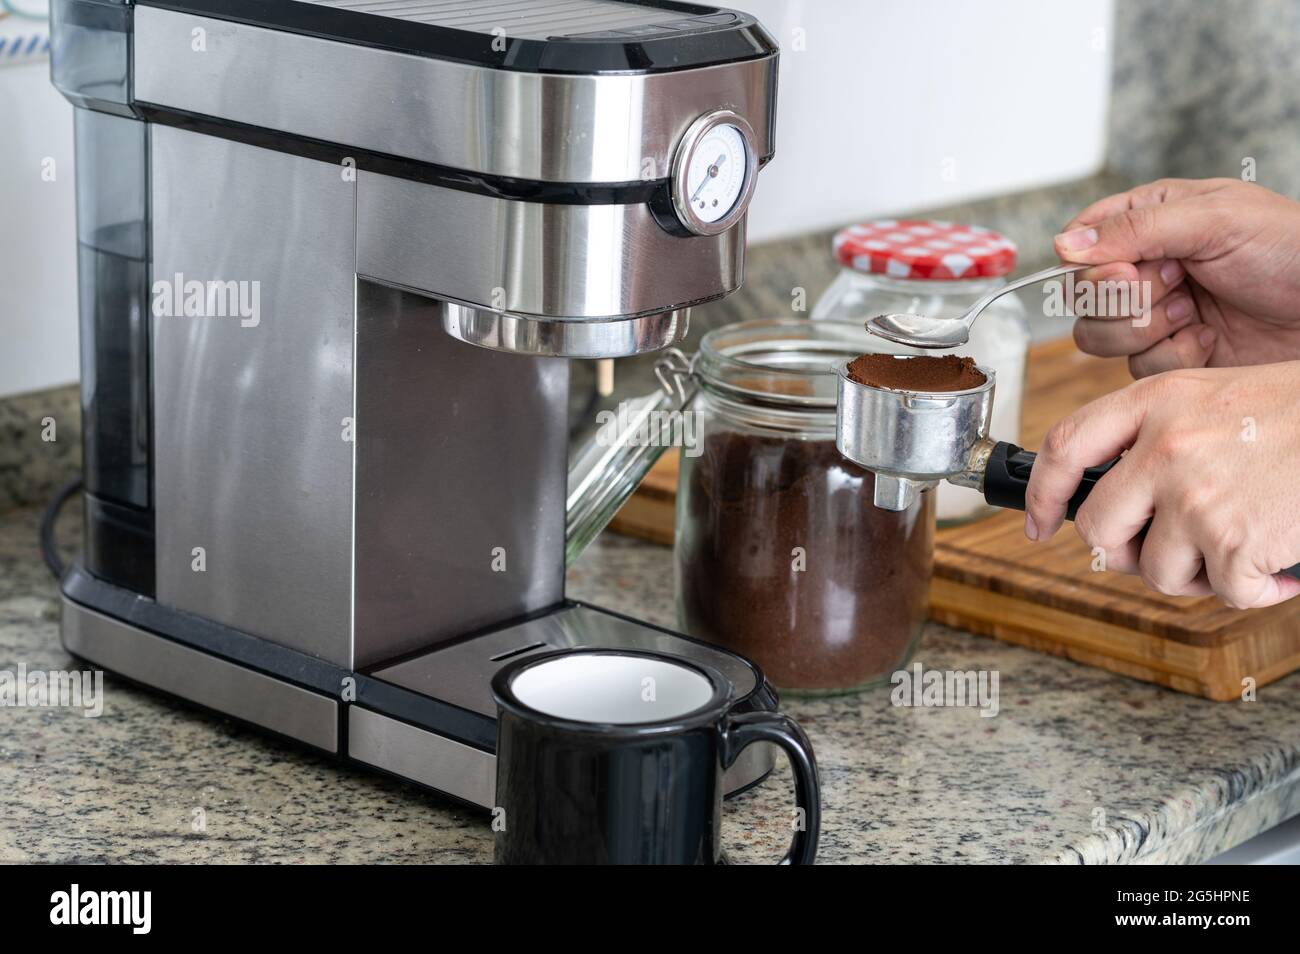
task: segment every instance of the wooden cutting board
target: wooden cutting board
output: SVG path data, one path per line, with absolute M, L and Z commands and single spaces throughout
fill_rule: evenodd
M 1136 577 L 1093 571 L 1091 552 L 1068 527 L 1047 544 L 1031 544 L 1023 535 L 1023 514 L 1003 512 L 970 525 L 942 530 L 937 536 L 930 614 L 937 621 L 1218 701 L 1240 698 L 1244 679 L 1263 685 L 1300 668 L 1300 600 L 1267 609 L 1232 611 L 1213 598 L 1171 598 L 1147 590 Z M 1068 338 L 1037 345 L 1031 351 L 1022 425 L 1022 444 L 1035 450 L 1049 426 L 1082 404 L 1131 382 L 1124 360 L 1083 356 Z M 677 453 L 669 453 L 660 460 L 609 525 L 615 531 L 661 543 L 672 544 L 677 476 Z

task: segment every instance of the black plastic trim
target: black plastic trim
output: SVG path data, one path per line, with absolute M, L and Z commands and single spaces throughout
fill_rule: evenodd
M 495 747 L 495 720 L 441 701 L 392 686 L 309 655 L 186 612 L 167 607 L 147 597 L 93 577 L 79 563 L 70 569 L 62 584 L 62 593 L 75 603 L 145 631 L 289 683 L 342 701 L 344 679 L 354 678 L 357 690 L 357 703 L 490 753 Z
M 180 610 L 161 605 L 151 598 L 96 578 L 78 563 L 71 567 L 62 582 L 62 593 L 75 603 L 142 630 L 289 683 L 340 700 L 346 677 L 356 680 L 356 704 L 489 753 L 496 751 L 496 719 L 383 681 L 372 676 L 339 667 L 312 656 Z M 746 660 L 755 675 L 755 688 L 737 699 L 732 707 L 740 711 L 776 710 L 780 699 L 756 665 Z M 586 603 L 568 600 L 546 612 L 582 607 L 662 632 L 687 641 L 701 643 L 682 634 Z M 510 620 L 493 630 L 517 624 L 518 620 Z M 340 740 L 341 751 L 347 744 Z
M 298 686 L 336 698 L 340 697 L 344 678 L 353 673 L 317 658 L 188 613 L 158 603 L 153 599 L 94 577 L 79 564 L 74 564 L 64 578 L 61 589 L 67 598 L 87 608 L 148 632 Z
M 752 15 L 722 8 L 664 0 L 622 0 L 632 5 L 682 12 L 683 19 L 731 15 L 729 22 L 704 23 L 670 32 L 668 23 L 659 31 L 665 35 L 623 38 L 612 35 L 539 40 L 504 37 L 290 0 L 147 0 L 142 5 L 404 53 L 432 57 L 505 70 L 557 74 L 657 73 L 697 68 L 765 57 L 778 52 L 776 43 Z
M 990 453 L 984 468 L 984 494 L 987 502 L 1001 508 L 1022 511 L 1026 509 L 1025 495 L 1031 471 L 1037 455 L 1007 442 L 998 442 Z M 1095 485 L 1118 462 L 1118 458 L 1102 465 L 1085 469 L 1075 492 L 1067 503 L 1066 519 L 1072 521 Z
M 469 172 L 453 168 L 329 142 L 138 101 L 134 106 L 146 120 L 156 124 L 170 126 L 341 166 L 345 159 L 354 160 L 356 168 L 375 173 L 508 200 L 570 205 L 633 205 L 647 203 L 668 195 L 669 183 L 667 179 L 612 183 L 545 182 Z
M 116 502 L 87 491 L 83 499 L 86 569 L 95 577 L 130 591 L 152 596 L 155 588 L 155 555 L 154 514 L 151 509 L 142 509 Z
M 692 237 L 693 233 L 681 222 L 673 202 L 671 181 L 668 181 L 650 197 L 648 204 L 649 210 L 656 223 L 662 229 L 669 234 L 678 237 Z
M 476 810 L 480 807 L 444 791 L 350 757 L 348 750 L 348 709 L 354 704 L 491 754 L 496 749 L 496 720 L 341 667 L 203 618 L 158 604 L 153 599 L 93 577 L 81 564 L 74 564 L 60 583 L 63 595 L 74 603 L 151 634 L 339 701 L 337 752 L 328 751 L 208 707 L 174 696 L 186 705 L 230 718 L 258 731 L 325 754 L 340 761 L 398 779 Z M 755 688 L 733 702 L 732 711 L 778 710 L 779 698 L 757 665 L 745 659 L 755 676 Z M 690 641 L 708 645 L 668 629 L 580 601 L 567 600 L 547 613 L 580 606 Z M 341 698 L 344 678 L 355 678 L 356 698 L 351 704 Z M 724 796 L 730 799 L 764 781 L 769 772 L 744 788 Z M 170 695 L 165 688 L 145 685 L 145 689 Z M 126 681 L 136 683 L 129 675 L 120 674 Z M 516 625 L 517 619 L 501 626 Z
M 120 4 L 108 5 L 90 0 L 56 0 L 60 5 L 61 18 L 63 23 L 90 29 L 121 33 L 132 33 L 132 7 L 128 4 Z
M 418 727 L 489 753 L 494 753 L 496 742 L 496 723 L 495 719 L 357 672 L 355 677 L 357 689 L 356 704 L 377 713 Z M 426 651 L 435 651 L 433 647 Z

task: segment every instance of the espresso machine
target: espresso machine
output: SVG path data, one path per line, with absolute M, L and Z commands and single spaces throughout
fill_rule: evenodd
M 691 307 L 729 294 L 742 283 L 746 212 L 760 168 L 772 157 L 778 48 L 750 15 L 687 3 L 586 0 L 52 0 L 53 81 L 75 107 L 84 448 L 84 555 L 63 577 L 62 641 L 70 653 L 118 674 L 330 754 L 402 777 L 477 806 L 493 806 L 495 729 L 490 679 L 508 660 L 566 645 L 649 649 L 702 661 L 730 677 L 736 708 L 775 708 L 775 696 L 758 669 L 739 656 L 565 597 L 569 360 L 627 356 L 672 346 L 684 336 Z M 771 765 L 758 745 L 726 778 L 732 792 L 756 782 Z

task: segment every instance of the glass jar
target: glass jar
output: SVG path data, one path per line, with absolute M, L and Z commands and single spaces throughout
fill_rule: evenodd
M 812 318 L 864 323 L 868 318 L 887 313 L 910 313 L 955 320 L 984 295 L 1006 283 L 1004 276 L 1015 269 L 1016 245 L 996 231 L 933 220 L 882 220 L 844 229 L 834 237 L 835 254 L 844 267 L 814 307 Z M 895 354 L 965 354 L 996 372 L 996 391 L 990 427 L 993 438 L 1018 442 L 1030 331 L 1023 305 L 1017 296 L 1011 293 L 993 302 L 972 325 L 968 343 L 957 349 L 923 351 L 870 336 L 865 350 Z M 937 514 L 940 527 L 972 521 L 995 511 L 978 491 L 942 483 L 937 489 Z
M 884 511 L 872 505 L 874 476 L 841 457 L 835 446 L 836 384 L 834 366 L 863 352 L 868 335 L 859 324 L 786 319 L 732 324 L 705 335 L 693 367 L 699 391 L 690 409 L 697 441 L 682 450 L 676 507 L 675 588 L 682 631 L 754 659 L 779 689 L 810 693 L 842 692 L 883 683 L 910 660 L 924 619 L 931 567 L 934 518 L 930 491 L 905 512 Z

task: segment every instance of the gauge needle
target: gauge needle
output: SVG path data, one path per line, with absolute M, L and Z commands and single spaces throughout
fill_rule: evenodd
M 691 203 L 696 200 L 712 178 L 718 176 L 719 168 L 726 160 L 726 153 L 719 155 L 718 159 L 709 167 L 708 173 L 708 177 L 704 179 L 691 197 Z

